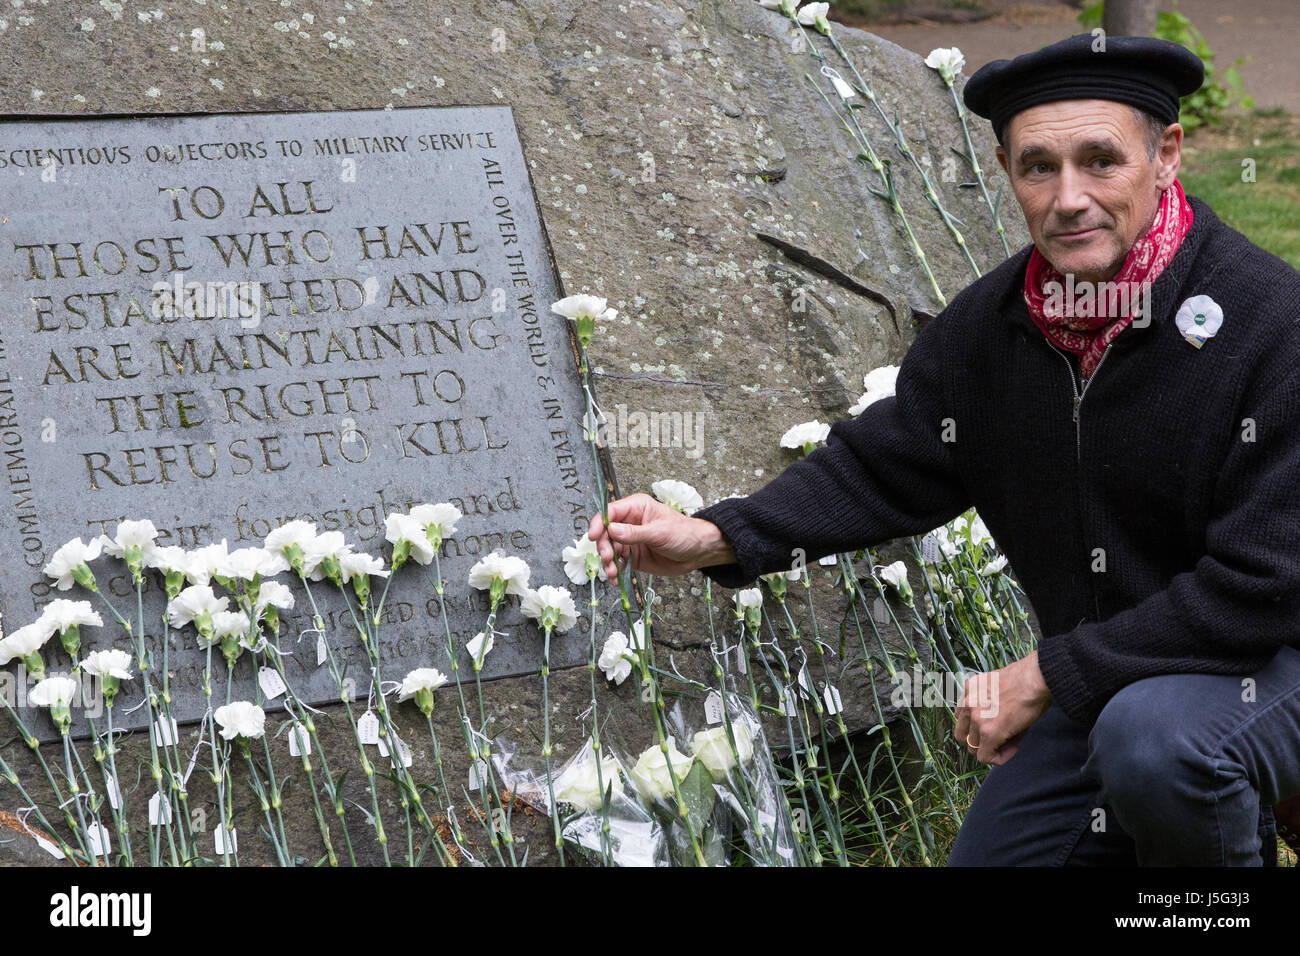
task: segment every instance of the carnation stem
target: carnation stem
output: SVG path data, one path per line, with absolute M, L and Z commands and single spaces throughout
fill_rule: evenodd
M 551 761 L 550 712 L 548 686 L 549 664 L 549 648 L 553 628 L 547 623 L 544 628 L 543 662 L 541 671 L 543 687 L 544 735 L 543 753 L 545 760 L 550 811 L 554 829 L 555 843 L 561 867 L 565 865 L 563 842 L 558 809 L 554 794 L 554 786 Z
M 378 641 L 377 623 L 372 633 L 366 609 L 362 607 L 360 620 L 346 590 L 340 581 L 338 586 L 351 615 L 355 626 L 368 656 L 372 681 L 377 692 L 377 711 L 381 720 L 380 731 L 381 739 L 386 736 L 391 741 L 388 745 L 389 759 L 400 786 L 405 788 L 406 797 L 414 804 L 417 817 L 439 849 L 441 862 L 445 865 L 456 866 L 456 862 L 424 808 L 418 788 L 404 764 L 398 745 L 401 736 L 393 724 L 383 694 L 377 645 Z M 382 613 L 382 606 L 375 611 L 374 621 L 378 621 Z
M 16 788 L 25 805 L 31 807 L 37 821 L 56 843 L 66 859 L 75 863 L 75 851 L 49 821 L 35 801 L 26 790 L 22 784 L 20 779 L 0 754 L 0 774 L 11 784 Z
M 66 728 L 61 734 L 64 751 L 66 777 L 70 788 L 71 799 L 75 806 L 82 831 L 89 837 L 89 830 L 82 805 L 81 792 L 73 766 L 71 740 Z M 97 855 L 91 851 L 90 856 L 90 866 L 95 867 L 102 866 Z M 103 831 L 96 820 L 98 834 L 102 835 Z
M 391 866 L 376 787 L 374 781 L 374 769 L 370 762 L 360 739 L 355 717 L 351 707 L 351 698 L 346 689 L 342 674 L 330 642 L 325 640 L 327 659 L 338 689 L 359 755 L 361 767 L 366 777 L 372 799 L 373 823 L 377 840 L 380 844 L 385 866 Z M 305 573 L 299 570 L 299 576 L 312 607 L 314 626 L 323 633 L 324 620 L 319 611 Z
M 9 713 L 28 747 L 36 757 L 55 797 L 58 807 L 62 810 L 65 823 L 73 833 L 89 866 L 97 866 L 85 840 L 86 835 L 83 827 L 79 828 L 76 819 L 67 807 L 67 803 L 55 778 L 39 748 L 40 744 L 36 737 L 28 731 L 9 701 L 7 695 L 0 693 L 0 702 Z M 53 834 L 53 828 L 41 817 L 47 829 Z M 29 801 L 34 807 L 36 801 Z
M 106 701 L 107 736 L 103 738 L 105 742 L 104 749 L 109 771 L 105 778 L 105 785 L 109 786 L 109 778 L 116 794 L 118 806 L 112 808 L 118 832 L 119 843 L 123 852 L 127 866 L 134 866 L 128 820 L 126 796 L 120 784 L 115 762 L 116 746 L 113 728 L 113 704 Z M 93 723 L 90 724 L 92 732 L 99 739 Z
M 921 177 L 927 199 L 936 210 L 965 257 L 976 278 L 980 277 L 981 271 L 970 253 L 967 243 L 957 227 L 955 219 L 943 206 L 927 170 L 918 160 L 908 144 L 900 124 L 891 119 L 881 105 L 873 89 L 861 75 L 833 33 L 828 35 L 833 47 L 852 72 L 863 92 L 875 107 L 878 113 L 895 137 L 895 146 L 911 163 Z M 825 62 L 824 57 L 815 49 L 809 37 L 809 48 L 820 61 Z

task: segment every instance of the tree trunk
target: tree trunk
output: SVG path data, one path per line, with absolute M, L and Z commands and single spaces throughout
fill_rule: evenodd
M 1155 33 L 1156 17 L 1156 0 L 1105 0 L 1103 12 L 1103 28 L 1107 36 L 1150 36 Z

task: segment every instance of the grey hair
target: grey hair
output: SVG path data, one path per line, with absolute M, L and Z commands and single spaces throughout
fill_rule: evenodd
M 1157 150 L 1162 140 L 1166 125 L 1161 119 L 1146 111 L 1136 106 L 1132 106 L 1135 117 L 1144 132 L 1147 157 L 1149 162 L 1154 161 Z

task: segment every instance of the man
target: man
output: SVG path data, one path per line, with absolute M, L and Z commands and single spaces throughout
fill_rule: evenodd
M 1204 80 L 1199 58 L 1165 40 L 1079 36 L 976 72 L 963 91 L 968 108 L 992 121 L 1003 164 L 1034 242 L 962 291 L 917 337 L 900 367 L 895 395 L 832 427 L 826 443 L 749 497 L 725 499 L 687 518 L 640 494 L 611 503 L 608 531 L 596 515 L 589 530 L 612 578 L 618 559 L 655 575 L 700 571 L 733 588 L 790 565 L 796 547 L 813 558 L 929 531 L 975 505 L 1029 596 L 1045 634 L 1037 650 L 998 672 L 996 713 L 959 707 L 955 734 L 990 769 L 957 838 L 949 864 L 1258 865 L 1277 861 L 1270 806 L 1300 794 L 1300 275 L 1229 228 L 1177 182 L 1183 131 L 1177 121 L 1179 100 Z

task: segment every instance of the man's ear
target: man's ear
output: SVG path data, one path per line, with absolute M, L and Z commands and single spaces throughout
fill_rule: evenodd
M 1009 174 L 1006 154 L 1001 144 L 996 147 L 995 153 L 998 160 L 1003 169 Z
M 1167 127 L 1157 151 L 1155 160 L 1158 165 L 1156 181 L 1157 188 L 1164 189 L 1171 185 L 1179 170 L 1181 161 L 1181 147 L 1185 133 L 1180 124 L 1175 123 Z

